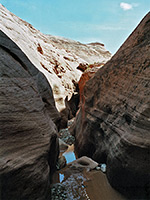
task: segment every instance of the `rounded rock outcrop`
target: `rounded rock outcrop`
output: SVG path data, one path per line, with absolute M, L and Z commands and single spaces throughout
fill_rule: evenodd
M 75 148 L 79 157 L 85 155 L 90 157 L 100 163 L 107 163 L 107 177 L 112 186 L 126 194 L 131 192 L 138 196 L 148 196 L 150 192 L 150 127 L 150 13 L 148 13 L 138 26 L 108 63 L 107 63 L 100 69 L 96 73 L 85 85 L 84 87 L 80 104 L 80 109 L 76 118 L 76 126 L 74 126 L 73 134 L 74 134 L 76 138 Z
M 55 168 L 56 162 L 58 157 L 59 149 L 57 135 L 57 125 L 60 119 L 60 115 L 56 108 L 51 87 L 45 77 L 29 60 L 16 44 L 1 31 L 0 32 L 0 199 L 5 200 L 9 199 L 14 200 L 20 199 L 21 200 L 25 199 L 36 200 L 34 199 L 43 200 L 50 199 L 50 183 L 49 176 Z

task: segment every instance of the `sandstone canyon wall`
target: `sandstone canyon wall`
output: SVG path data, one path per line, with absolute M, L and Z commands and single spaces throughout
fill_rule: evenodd
M 103 44 L 99 43 L 82 44 L 82 43 L 67 39 L 50 35 L 42 34 L 39 30 L 35 29 L 32 25 L 22 20 L 9 11 L 4 7 L 0 3 L 0 29 L 12 39 L 21 49 L 25 53 L 29 59 L 38 69 L 44 73 L 50 83 L 53 90 L 57 108 L 61 111 L 65 106 L 64 100 L 67 95 L 70 98 L 73 93 L 75 89 L 74 83 L 79 81 L 80 77 L 82 73 L 77 68 L 80 63 L 92 63 L 97 62 L 104 63 L 111 58 L 111 54 L 105 49 Z
M 75 149 L 79 157 L 85 155 L 89 156 L 100 163 L 107 163 L 107 177 L 112 186 L 127 194 L 131 191 L 138 196 L 143 195 L 147 196 L 150 195 L 150 13 L 148 13 L 138 26 L 121 47 L 111 60 L 100 69 L 96 73 L 85 85 L 81 102 L 80 109 L 77 115 L 74 131 L 76 139 Z
M 55 167 L 57 157 L 58 157 L 59 150 L 57 138 L 57 128 L 55 124 L 58 124 L 60 116 L 55 106 L 52 90 L 46 78 L 29 60 L 13 41 L 7 37 L 4 33 L 0 31 L 0 199 L 5 200 L 21 200 L 34 199 L 43 200 L 50 199 L 50 186 L 49 175 Z

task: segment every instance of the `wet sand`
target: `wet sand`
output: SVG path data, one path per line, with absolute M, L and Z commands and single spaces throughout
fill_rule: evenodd
M 106 175 L 103 172 L 99 171 L 93 170 L 89 172 L 85 172 L 85 175 L 88 181 L 85 182 L 87 195 L 88 195 L 91 200 L 126 200 L 126 198 L 124 197 L 118 192 L 112 188 L 108 182 Z
M 66 186 L 66 190 L 68 197 L 65 199 L 71 200 L 69 199 L 76 200 L 78 199 L 83 200 L 128 200 L 124 197 L 118 192 L 111 187 L 107 180 L 106 176 L 103 172 L 94 170 L 87 172 L 85 170 L 79 169 L 72 169 L 68 166 L 63 169 L 59 171 L 56 172 L 54 177 L 53 178 L 53 183 L 61 183 L 65 188 Z

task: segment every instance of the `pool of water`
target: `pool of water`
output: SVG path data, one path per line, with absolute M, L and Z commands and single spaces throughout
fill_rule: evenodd
M 59 182 L 61 183 L 64 179 L 65 178 L 64 174 L 60 173 L 59 174 Z
M 52 182 L 56 184 L 51 188 L 55 187 L 55 191 L 52 196 L 52 200 L 60 199 L 67 200 L 104 200 L 102 199 L 111 200 L 126 200 L 123 196 L 112 188 L 108 182 L 105 174 L 106 170 L 106 166 L 105 164 L 101 164 L 100 166 L 100 170 L 93 170 L 89 172 L 86 171 L 86 170 L 74 168 L 69 167 L 72 165 L 68 165 L 64 168 L 60 170 L 55 173 L 54 182 Z M 67 164 L 77 159 L 76 158 L 74 151 L 74 145 L 70 145 L 72 146 L 69 146 L 68 150 L 62 154 L 66 158 Z
M 76 158 L 74 151 L 74 145 L 70 145 L 72 146 L 69 146 L 68 150 L 64 153 L 63 152 L 63 156 L 65 156 L 67 164 L 77 159 Z

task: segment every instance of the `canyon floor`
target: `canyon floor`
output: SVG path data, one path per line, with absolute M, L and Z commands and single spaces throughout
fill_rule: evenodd
M 71 168 L 68 162 L 68 165 L 64 168 L 55 172 L 53 176 L 53 184 L 51 185 L 52 189 L 52 200 L 60 199 L 73 200 L 122 200 L 126 200 L 129 199 L 125 197 L 114 189 L 113 189 L 109 183 L 105 174 L 100 170 L 92 169 L 94 170 L 88 171 L 86 170 L 88 169 L 76 168 Z M 74 157 L 73 148 L 70 148 L 69 158 L 72 162 L 75 158 Z

